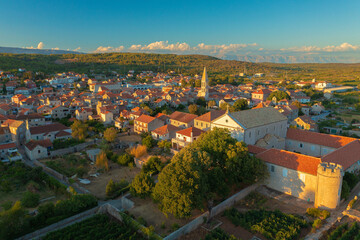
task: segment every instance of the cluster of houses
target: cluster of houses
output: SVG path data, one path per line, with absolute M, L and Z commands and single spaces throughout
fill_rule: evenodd
M 301 90 L 289 90 L 276 86 L 270 81 L 266 81 L 267 85 L 259 85 L 248 83 L 235 86 L 228 84 L 209 86 L 206 68 L 203 75 L 193 77 L 144 71 L 137 75 L 132 70 L 125 78 L 104 79 L 104 75 L 98 75 L 94 78 L 74 73 L 60 73 L 47 81 L 50 85 L 38 87 L 30 80 L 24 80 L 25 87 L 20 87 L 19 79 L 1 71 L 0 77 L 5 77 L 10 80 L 5 84 L 6 89 L 14 94 L 9 98 L 0 99 L 0 156 L 2 161 L 14 161 L 22 158 L 19 148 L 31 159 L 43 158 L 48 156 L 54 140 L 71 138 L 71 129 L 53 120 L 67 118 L 85 121 L 90 120 L 102 122 L 105 126 L 114 126 L 119 129 L 129 126 L 132 120 L 134 133 L 150 132 L 154 139 L 171 141 L 172 151 L 175 153 L 193 142 L 203 133 L 215 128 L 227 128 L 235 139 L 247 143 L 250 153 L 265 161 L 269 169 L 270 176 L 266 183 L 270 188 L 293 195 L 322 207 L 334 208 L 339 204 L 342 174 L 347 171 L 351 172 L 360 168 L 360 143 L 358 139 L 318 133 L 316 121 L 326 116 L 327 111 L 320 103 L 310 104 L 310 98 Z M 208 112 L 200 116 L 184 112 L 176 111 L 168 115 L 160 113 L 152 117 L 148 108 L 153 109 L 168 106 L 175 108 L 196 102 L 199 97 L 216 104 L 207 107 Z M 235 112 L 219 109 L 224 104 L 233 105 L 238 99 L 245 99 L 251 109 Z M 315 89 L 326 91 L 330 94 L 343 89 L 331 90 L 333 86 L 325 82 L 296 82 L 298 86 L 310 85 Z M 278 101 L 275 97 L 269 99 L 271 93 L 280 90 L 286 92 L 290 98 Z M 327 186 L 328 180 L 334 175 L 339 181 L 330 186 L 333 191 L 324 191 L 322 186 Z M 200 81 L 201 87 L 186 87 L 180 85 L 192 79 Z M 147 79 L 146 83 L 126 80 L 135 77 L 139 79 Z M 141 107 L 143 102 L 149 108 Z

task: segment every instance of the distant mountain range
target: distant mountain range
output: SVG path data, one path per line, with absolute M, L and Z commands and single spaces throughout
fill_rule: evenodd
M 45 49 L 26 48 L 7 47 L 0 47 L 0 53 L 22 54 L 42 54 L 46 55 L 55 54 L 81 54 L 80 52 L 74 51 L 63 50 Z
M 359 57 L 356 53 L 338 54 L 334 53 L 330 54 L 313 54 L 293 53 L 265 52 L 263 54 L 259 54 L 252 52 L 245 54 L 233 54 L 229 53 L 221 54 L 215 54 L 211 56 L 216 57 L 225 60 L 233 60 L 257 63 L 269 62 L 270 63 L 359 63 L 360 61 Z M 44 55 L 57 54 L 85 54 L 80 52 L 75 51 L 48 49 L 25 48 L 5 47 L 0 47 L 0 53 L 23 54 L 40 54 Z M 184 53 L 176 53 L 180 55 L 184 55 Z

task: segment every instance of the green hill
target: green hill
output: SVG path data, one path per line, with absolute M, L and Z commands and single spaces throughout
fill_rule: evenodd
M 288 79 L 301 80 L 310 80 L 314 78 L 318 80 L 326 80 L 336 82 L 343 82 L 351 84 L 357 84 L 360 80 L 360 64 L 341 64 L 337 63 L 331 64 L 287 64 L 265 63 L 255 63 L 230 60 L 222 60 L 214 57 L 202 55 L 186 55 L 164 54 L 128 53 L 107 53 L 105 54 L 61 54 L 51 55 L 29 54 L 0 54 L 0 69 L 6 71 L 22 68 L 33 71 L 41 71 L 47 73 L 69 71 L 73 71 L 81 73 L 106 73 L 112 71 L 116 71 L 119 73 L 126 73 L 131 69 L 138 71 L 144 70 L 161 71 L 168 71 L 172 70 L 178 73 L 189 74 L 201 74 L 204 66 L 206 66 L 210 75 L 231 75 L 241 73 L 246 67 L 246 71 L 249 75 L 259 72 L 266 73 L 266 79 L 272 80 L 278 80 L 283 79 L 287 73 Z

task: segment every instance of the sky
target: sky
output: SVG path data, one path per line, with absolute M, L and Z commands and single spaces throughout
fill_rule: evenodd
M 360 1 L 356 0 L 335 1 L 331 0 L 268 0 L 231 1 L 225 0 L 178 1 L 138 0 L 97 0 L 0 0 L 0 46 L 47 49 L 66 49 L 89 53 L 94 52 L 160 52 L 184 54 L 204 54 L 227 58 L 241 58 L 254 56 L 271 57 L 322 57 L 338 59 L 345 61 L 360 61 Z

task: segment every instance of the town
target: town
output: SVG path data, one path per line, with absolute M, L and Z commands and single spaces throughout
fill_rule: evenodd
M 208 79 L 211 69 L 204 67 L 197 75 L 184 75 L 173 70 L 162 72 L 129 70 L 125 75 L 113 71 L 107 74 L 65 72 L 46 74 L 21 68 L 9 71 L 0 70 L 0 78 L 3 83 L 0 108 L 1 133 L 0 198 L 0 237 L 7 239 L 56 239 L 63 234 L 74 234 L 76 228 L 90 226 L 92 221 L 107 225 L 109 220 L 98 213 L 105 213 L 123 223 L 122 227 L 113 226 L 115 236 L 129 237 L 124 229 L 129 228 L 135 239 L 142 239 L 146 236 L 150 239 L 213 239 L 217 236 L 251 239 L 322 239 L 321 237 L 356 234 L 360 231 L 356 221 L 360 219 L 360 204 L 357 199 L 360 189 L 359 179 L 360 161 L 360 92 L 357 86 L 336 84 L 332 81 L 267 80 L 267 74 L 242 72 L 232 75 L 229 83 L 217 83 Z M 67 204 L 73 206 L 71 211 L 60 208 Z M 13 226 L 8 226 L 9 219 L 15 214 Z M 268 219 L 277 219 L 283 225 L 276 225 Z M 256 228 L 263 221 L 269 221 L 264 226 Z M 286 223 L 294 227 L 290 231 Z M 31 220 L 24 220 L 28 214 Z

